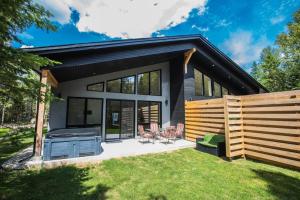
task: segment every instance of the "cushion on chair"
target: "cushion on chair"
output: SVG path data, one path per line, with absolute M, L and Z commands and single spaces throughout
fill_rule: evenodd
M 203 140 L 198 142 L 198 143 L 203 145 L 206 146 L 210 147 L 214 147 L 216 148 L 218 144 L 218 143 L 226 141 L 225 140 L 225 139 L 224 135 L 212 134 L 206 134 L 203 139 Z

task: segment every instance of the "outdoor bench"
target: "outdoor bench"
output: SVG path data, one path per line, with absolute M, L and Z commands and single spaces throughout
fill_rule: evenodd
M 212 134 L 207 134 L 202 138 L 196 138 L 196 149 L 200 151 L 208 153 L 214 155 L 221 157 L 219 156 L 225 156 L 226 151 L 225 146 L 225 139 L 224 135 Z

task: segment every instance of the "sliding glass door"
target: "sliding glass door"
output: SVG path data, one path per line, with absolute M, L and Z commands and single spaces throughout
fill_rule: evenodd
M 135 108 L 135 103 L 134 101 L 124 100 L 107 100 L 106 103 L 106 121 L 105 140 L 120 139 L 126 138 L 130 138 L 134 137 L 135 125 L 134 127 L 135 122 L 134 118 Z
M 145 129 L 150 128 L 150 124 L 151 122 L 158 123 L 159 126 L 161 126 L 161 102 L 143 101 L 138 101 L 137 108 L 138 109 L 137 118 L 138 125 L 143 125 Z

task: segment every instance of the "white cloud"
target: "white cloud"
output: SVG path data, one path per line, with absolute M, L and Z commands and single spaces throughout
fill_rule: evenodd
M 35 39 L 34 38 L 34 37 L 26 32 L 21 32 L 23 33 L 19 33 L 17 36 L 22 40 L 26 40 L 24 39 L 29 40 Z
M 192 28 L 196 29 L 200 32 L 205 32 L 209 31 L 209 27 L 200 27 L 196 25 L 192 25 Z
M 62 24 L 69 23 L 71 14 L 71 10 L 67 1 L 68 0 L 36 0 L 36 2 L 41 4 L 53 14 L 53 19 L 57 21 Z
M 70 22 L 71 9 L 76 9 L 80 14 L 80 19 L 76 25 L 79 31 L 84 32 L 93 31 L 99 33 L 103 33 L 111 37 L 131 38 L 144 37 L 149 37 L 154 32 L 172 27 L 186 21 L 192 9 L 197 9 L 199 13 L 205 12 L 205 7 L 207 3 L 207 0 L 150 0 L 143 1 L 139 0 L 50 0 L 41 0 L 40 3 L 42 4 L 54 14 L 56 20 L 63 24 Z
M 33 48 L 35 46 L 31 45 L 23 45 L 19 48 Z
M 239 31 L 232 33 L 227 40 L 223 43 L 223 47 L 224 47 L 226 51 L 230 52 L 230 55 L 234 61 L 241 65 L 245 65 L 250 64 L 254 61 L 256 61 L 260 56 L 262 49 L 269 45 L 270 45 L 270 41 L 267 40 L 265 36 L 261 36 L 260 38 L 256 39 L 254 39 L 253 35 L 251 32 L 243 30 L 239 30 Z
M 216 25 L 216 27 L 226 27 L 230 25 L 231 24 L 233 23 L 227 21 L 226 19 L 221 19 L 223 20 L 218 21 Z
M 270 19 L 271 24 L 274 24 L 272 25 L 277 24 L 283 22 L 285 19 L 285 17 L 281 15 L 274 17 Z

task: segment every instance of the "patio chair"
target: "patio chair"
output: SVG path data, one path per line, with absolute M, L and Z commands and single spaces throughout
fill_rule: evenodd
M 152 134 L 155 139 L 158 135 L 159 137 L 160 132 L 159 127 L 157 123 L 151 122 L 150 125 L 150 134 Z
M 161 134 L 161 137 L 166 139 L 166 140 L 168 144 L 170 140 L 173 140 L 173 142 L 176 137 L 176 130 L 175 126 L 171 126 L 167 128 L 166 127 L 165 132 L 164 130 Z
M 143 140 L 147 139 L 149 143 L 150 139 L 153 139 L 153 143 L 154 143 L 154 139 L 153 135 L 149 132 L 146 132 L 144 129 L 143 125 L 138 125 L 138 132 L 140 136 L 140 139 L 145 139 Z
M 176 134 L 175 132 L 176 138 L 182 138 L 183 137 L 184 125 L 183 123 L 178 123 L 176 129 Z

